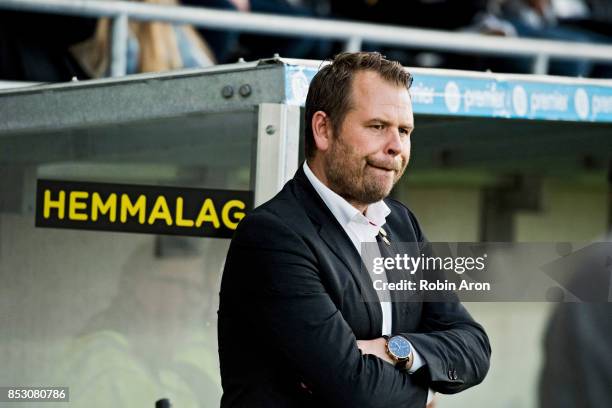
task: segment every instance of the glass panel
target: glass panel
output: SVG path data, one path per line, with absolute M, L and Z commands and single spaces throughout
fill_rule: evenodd
M 20 386 L 65 386 L 70 388 L 70 407 L 153 407 L 156 400 L 168 397 L 175 407 L 218 406 L 221 392 L 217 353 L 216 318 L 220 277 L 229 243 L 226 239 L 160 236 L 142 234 L 36 228 L 33 222 L 36 178 L 242 190 L 250 190 L 252 149 L 256 139 L 257 115 L 254 111 L 198 115 L 125 125 L 86 128 L 52 133 L 24 134 L 0 138 L 0 366 L 0 384 Z M 2 406 L 24 406 L 16 403 Z

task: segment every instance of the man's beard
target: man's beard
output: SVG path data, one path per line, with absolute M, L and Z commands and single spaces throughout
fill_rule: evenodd
M 330 185 L 330 188 L 349 202 L 360 205 L 368 205 L 379 201 L 388 196 L 392 188 L 402 175 L 406 166 L 403 160 L 383 163 L 374 161 L 370 156 L 364 158 L 357 155 L 352 147 L 344 142 L 338 135 L 325 158 L 325 175 Z M 393 169 L 395 172 L 392 184 L 382 182 L 372 174 L 368 175 L 372 170 L 370 166 Z

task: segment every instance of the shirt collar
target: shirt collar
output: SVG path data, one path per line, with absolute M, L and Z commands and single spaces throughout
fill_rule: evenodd
M 306 176 L 315 189 L 332 213 L 342 226 L 346 226 L 351 222 L 373 225 L 379 227 L 385 224 L 386 218 L 391 212 L 390 208 L 381 200 L 368 206 L 365 216 L 342 197 L 332 190 L 319 180 L 309 167 L 306 160 L 302 166 Z

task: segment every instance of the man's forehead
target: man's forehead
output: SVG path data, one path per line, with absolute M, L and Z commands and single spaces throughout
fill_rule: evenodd
M 386 80 L 375 72 L 358 72 L 352 82 L 351 93 L 351 97 L 352 105 L 372 106 L 376 105 L 389 107 L 396 106 L 400 108 L 411 110 L 412 106 L 410 95 L 408 89 L 404 86 L 396 84 Z
M 399 90 L 403 90 L 407 92 L 408 90 L 405 85 L 383 77 L 380 73 L 372 70 L 362 70 L 356 72 L 353 77 L 352 82 L 352 86 L 353 90 L 359 88 L 364 90 L 373 88 L 375 89 L 384 86 L 392 88 L 396 88 Z
M 367 119 L 379 119 L 389 121 L 394 121 L 398 120 L 405 123 L 407 125 L 413 125 L 413 114 L 412 105 L 410 99 L 398 98 L 391 98 L 393 99 L 376 97 L 368 98 L 361 98 L 357 97 L 352 103 L 351 110 L 361 114 L 367 116 Z

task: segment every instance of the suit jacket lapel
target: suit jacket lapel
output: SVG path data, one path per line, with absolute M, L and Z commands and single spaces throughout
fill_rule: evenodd
M 295 191 L 299 201 L 305 208 L 310 219 L 319 226 L 319 234 L 321 238 L 335 255 L 340 259 L 353 276 L 357 283 L 362 297 L 366 304 L 370 320 L 370 329 L 371 333 L 380 335 L 382 324 L 382 310 L 372 283 L 359 254 L 347 234 L 316 191 L 306 176 L 301 165 L 294 178 L 300 188 Z

